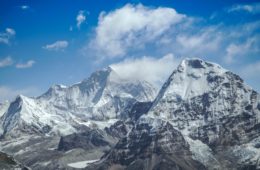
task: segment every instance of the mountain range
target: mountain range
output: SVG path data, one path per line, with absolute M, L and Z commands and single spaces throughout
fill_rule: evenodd
M 183 60 L 166 81 L 159 91 L 146 81 L 128 80 L 124 79 L 110 67 L 94 72 L 89 78 L 68 87 L 61 85 L 54 85 L 45 93 L 38 97 L 28 97 L 20 95 L 12 102 L 7 102 L 0 105 L 0 134 L 1 138 L 0 147 L 1 152 L 11 155 L 20 168 L 37 169 L 141 169 L 149 170 L 164 169 L 188 170 L 199 169 L 239 169 L 243 170 L 260 169 L 260 95 L 243 81 L 239 76 L 221 67 L 220 65 L 194 58 Z M 1 167 L 17 168 L 5 162 Z

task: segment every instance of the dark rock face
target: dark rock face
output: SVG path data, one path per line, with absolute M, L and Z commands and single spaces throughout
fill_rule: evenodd
M 141 117 L 144 114 L 148 112 L 152 105 L 152 102 L 136 102 L 132 107 L 129 113 L 129 117 L 134 121 L 138 120 L 140 116 Z
M 125 122 L 120 120 L 120 121 L 115 122 L 115 123 L 108 128 L 108 127 L 105 128 L 105 132 L 109 135 L 115 138 L 121 139 L 122 138 L 126 136 L 128 132 L 131 128 L 132 127 L 134 122 Z
M 190 60 L 188 63 L 189 66 L 195 68 L 205 68 L 202 63 L 204 61 L 200 60 Z
M 0 152 L 0 169 L 5 169 L 12 170 L 19 169 L 24 170 L 28 170 L 28 168 L 17 162 L 15 159 L 8 155 L 2 152 Z
M 113 166 L 118 165 L 127 169 L 166 169 L 170 169 L 205 169 L 205 167 L 200 163 L 192 159 L 188 143 L 184 139 L 181 133 L 173 128 L 170 124 L 164 122 L 158 129 L 154 129 L 153 127 L 147 124 L 137 124 L 132 130 L 128 136 L 120 140 L 116 145 L 112 151 L 103 157 L 106 160 L 101 164 L 90 167 L 96 169 L 94 168 L 106 169 Z
M 92 149 L 96 147 L 100 147 L 109 146 L 110 144 L 104 137 L 102 132 L 98 130 L 92 130 L 85 132 L 81 133 L 77 133 L 66 136 L 61 137 L 60 140 L 58 147 L 58 150 L 63 151 L 67 151 L 76 148 L 82 148 L 87 150 Z

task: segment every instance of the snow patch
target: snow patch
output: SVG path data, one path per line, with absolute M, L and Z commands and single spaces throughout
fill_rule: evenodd
M 75 168 L 85 168 L 90 164 L 98 161 L 100 159 L 95 159 L 97 160 L 90 160 L 77 162 L 71 163 L 68 164 L 68 166 Z

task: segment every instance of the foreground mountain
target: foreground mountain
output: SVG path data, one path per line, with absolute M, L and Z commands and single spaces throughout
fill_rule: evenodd
M 125 137 L 120 140 L 111 152 L 104 156 L 100 161 L 89 167 L 94 169 L 98 168 L 103 169 L 115 168 L 120 169 L 170 169 L 202 169 L 260 169 L 260 97 L 258 93 L 244 83 L 240 77 L 216 64 L 203 61 L 199 59 L 187 59 L 182 62 L 169 78 L 163 86 L 148 112 L 139 118 L 131 132 Z

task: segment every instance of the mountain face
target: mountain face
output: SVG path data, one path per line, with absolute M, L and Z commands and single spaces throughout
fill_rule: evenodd
M 119 169 L 126 169 L 130 170 L 139 169 L 154 169 L 159 170 L 176 169 L 199 169 L 201 170 L 206 169 L 203 164 L 193 159 L 189 147 L 189 145 L 179 131 L 173 128 L 171 124 L 167 122 L 163 122 L 160 126 L 154 127 L 148 124 L 144 124 L 140 123 L 135 126 L 128 135 L 127 137 L 122 138 L 110 152 L 106 155 L 104 155 L 104 161 L 97 166 L 91 167 L 88 168 L 99 169 L 112 169 L 116 167 Z
M 155 90 L 149 83 L 139 81 L 131 82 L 122 78 L 114 71 L 110 67 L 93 73 L 89 78 L 69 87 L 58 85 L 53 86 L 44 94 L 36 98 L 30 98 L 21 95 L 17 97 L 15 101 L 11 103 L 8 109 L 0 119 L 0 123 L 2 131 L 1 135 L 18 137 L 22 133 L 31 134 L 36 133 L 41 134 L 62 135 L 66 135 L 74 133 L 87 127 L 96 127 L 102 129 L 112 124 L 119 119 L 125 119 L 128 117 L 125 113 L 128 108 L 136 102 L 144 102 L 153 100 L 155 94 Z
M 94 169 L 98 167 L 117 167 L 131 169 L 159 169 L 171 165 L 172 169 L 213 169 L 260 169 L 260 97 L 258 93 L 244 83 L 240 77 L 216 64 L 197 59 L 188 59 L 182 61 L 163 86 L 149 110 L 138 119 L 130 133 L 124 138 L 122 138 L 111 152 L 99 162 L 93 165 Z M 170 147 L 177 145 L 185 156 L 176 152 Z M 177 154 L 181 158 L 177 161 L 174 159 Z M 176 140 L 182 138 L 182 142 Z M 182 143 L 182 147 L 177 144 Z M 148 128 L 139 128 L 141 127 L 150 127 Z
M 20 162 L 34 169 L 71 169 L 79 167 L 86 169 L 133 169 L 158 170 L 168 169 L 179 170 L 228 169 L 251 170 L 260 169 L 260 95 L 242 81 L 240 77 L 216 64 L 197 59 L 185 59 L 173 72 L 163 86 L 156 97 L 154 88 L 146 82 L 124 80 L 110 68 L 104 69 L 93 73 L 89 78 L 69 87 L 58 85 L 52 87 L 44 94 L 36 98 L 21 96 L 1 110 L 5 110 L 0 120 L 2 139 L 0 143 L 1 150 L 11 154 Z

